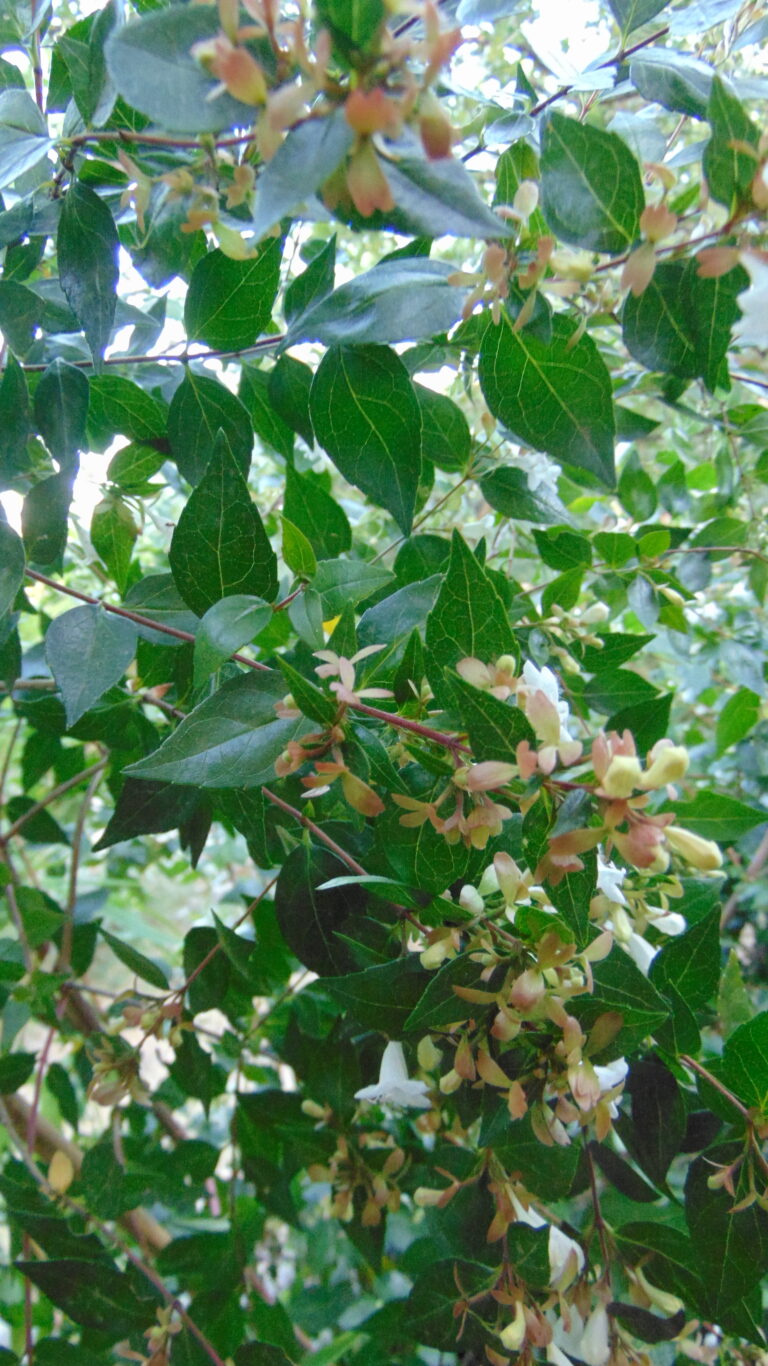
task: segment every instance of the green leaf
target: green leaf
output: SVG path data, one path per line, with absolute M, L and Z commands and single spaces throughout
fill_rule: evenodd
M 315 553 L 309 540 L 304 533 L 285 516 L 281 519 L 282 531 L 282 549 L 284 561 L 293 574 L 304 580 L 311 579 L 317 568 L 317 562 Z
M 119 939 L 100 926 L 100 935 L 112 949 L 119 961 L 138 977 L 161 990 L 167 990 L 169 986 L 168 977 L 163 969 L 132 946 Z
M 112 214 L 102 199 L 86 184 L 78 180 L 69 187 L 62 207 L 57 237 L 57 249 L 61 287 L 84 332 L 92 354 L 95 370 L 100 369 L 104 351 L 110 339 L 117 301 L 118 259 L 119 240 Z
M 726 1040 L 735 1029 L 751 1020 L 753 1015 L 752 1001 L 745 984 L 740 963 L 735 948 L 730 948 L 719 985 L 717 1004 L 717 1011 L 723 1036 Z
M 306 120 L 290 130 L 285 140 L 264 168 L 259 178 L 251 228 L 258 240 L 283 218 L 291 215 L 314 194 L 343 161 L 353 142 L 354 134 L 342 108 L 338 108 L 328 115 Z
M 390 186 L 396 207 L 384 220 L 399 230 L 431 238 L 446 235 L 494 240 L 506 238 L 510 232 L 508 224 L 494 213 L 480 197 L 475 182 L 460 160 L 449 157 L 432 160 L 416 154 L 378 160 Z M 426 335 L 436 329 L 430 328 Z
M 221 31 L 218 13 L 204 6 L 188 9 L 178 4 L 154 14 L 150 14 L 113 32 L 105 47 L 107 69 L 117 89 L 129 105 L 146 116 L 162 129 L 195 135 L 222 130 L 231 126 L 249 127 L 253 120 L 253 107 L 237 101 L 225 92 L 210 98 L 217 82 L 193 56 L 191 50 L 195 43 L 213 38 Z
M 341 473 L 379 506 L 386 507 L 406 535 L 410 530 L 421 473 L 421 417 L 418 402 L 406 369 L 397 355 L 386 346 L 332 346 L 323 358 L 314 378 L 310 398 L 312 422 L 317 438 Z
M 399 1315 L 399 1323 L 415 1341 L 437 1350 L 451 1352 L 455 1349 L 457 1328 L 454 1310 L 459 1295 L 457 1279 L 464 1295 L 476 1297 L 475 1306 L 481 1308 L 490 1303 L 490 1291 L 498 1277 L 498 1271 L 489 1271 L 488 1266 L 452 1258 L 434 1262 L 418 1278 Z M 472 1359 L 482 1360 L 485 1345 L 493 1346 L 499 1340 L 486 1325 L 478 1311 L 467 1316 L 461 1342 L 462 1350 Z M 484 1291 L 489 1298 L 483 1299 Z
M 218 431 L 223 431 L 240 472 L 245 476 L 250 466 L 253 443 L 253 432 L 246 408 L 230 390 L 212 378 L 187 369 L 184 379 L 174 393 L 168 416 L 168 433 L 172 454 L 180 472 L 189 483 L 195 485 L 200 482 L 212 457 Z
M 287 323 L 291 323 L 295 318 L 308 309 L 311 304 L 325 297 L 333 291 L 335 278 L 336 244 L 335 233 L 326 243 L 308 243 L 302 254 L 306 260 L 309 246 L 317 246 L 317 250 L 310 260 L 306 269 L 286 286 L 283 298 L 283 312 Z M 274 158 L 270 165 L 274 165 Z
M 685 1186 L 685 1211 L 692 1241 L 697 1250 L 699 1272 L 705 1284 L 708 1299 L 706 1314 L 726 1329 L 754 1340 L 759 1332 L 751 1314 L 751 1304 L 746 1298 L 759 1283 L 768 1263 L 768 1216 L 756 1203 L 741 1211 L 733 1211 L 734 1197 L 724 1188 L 710 1189 L 708 1181 L 718 1166 L 729 1165 L 742 1155 L 742 1144 L 730 1143 L 708 1149 L 691 1164 Z M 735 1181 L 736 1200 L 747 1194 L 747 1178 L 743 1165 Z
M 720 910 L 716 908 L 681 935 L 677 936 L 663 947 L 653 960 L 649 975 L 654 985 L 663 993 L 670 985 L 675 987 L 693 1010 L 710 1003 L 716 992 L 720 975 L 721 959 L 719 926 Z
M 669 1290 L 693 1306 L 704 1302 L 704 1288 L 699 1273 L 699 1252 L 690 1239 L 682 1230 L 649 1220 L 633 1222 L 623 1225 L 617 1233 L 620 1244 L 631 1252 L 632 1259 L 645 1259 L 648 1253 L 653 1253 L 645 1268 L 653 1284 Z
M 570 523 L 570 515 L 554 493 L 547 488 L 544 492 L 539 484 L 534 491 L 530 487 L 526 473 L 513 467 L 501 467 L 482 477 L 480 487 L 484 496 L 493 508 L 516 522 L 525 521 L 540 525 L 561 525 Z
M 13 356 L 9 356 L 0 380 L 0 485 L 4 490 L 11 485 L 19 472 L 28 466 L 26 448 L 31 429 L 29 396 L 24 372 Z
M 68 514 L 72 496 L 72 476 L 63 472 L 51 476 L 34 485 L 25 498 L 22 510 L 22 534 L 29 562 L 45 567 L 58 561 L 62 555 L 67 542 Z
M 507 1107 L 503 1103 L 492 1113 L 491 1122 L 482 1131 L 481 1142 L 492 1147 L 507 1170 L 519 1172 L 521 1179 L 527 1190 L 549 1202 L 556 1201 L 568 1195 L 575 1177 L 579 1158 L 577 1146 L 544 1148 L 533 1129 L 529 1113 L 522 1119 L 510 1123 Z
M 631 60 L 629 72 L 631 81 L 647 101 L 659 103 L 666 109 L 700 119 L 705 119 L 714 72 L 710 65 L 688 53 L 662 48 L 651 47 L 636 53 Z
M 415 954 L 409 956 L 373 966 L 360 972 L 348 972 L 343 976 L 325 978 L 324 984 L 334 999 L 348 1011 L 356 1022 L 366 1028 L 397 1037 L 404 1032 L 407 1019 L 421 996 L 429 976 L 421 967 Z
M 219 432 L 206 473 L 182 510 L 171 541 L 169 560 L 175 583 L 186 602 L 201 616 L 220 599 L 235 594 L 253 595 L 271 601 L 277 594 L 277 561 L 246 483 L 224 433 Z
M 623 949 L 615 945 L 608 957 L 593 966 L 594 990 L 593 995 L 573 1002 L 573 1011 L 587 1031 L 598 1016 L 607 1010 L 622 1014 L 624 1030 L 641 1030 L 645 1035 L 667 1018 L 670 1010 L 664 999 Z M 621 1034 L 616 1037 L 621 1044 Z
M 437 697 L 451 698 L 443 676 L 444 669 L 454 667 L 461 658 L 473 657 L 489 664 L 505 653 L 518 654 L 503 602 L 493 581 L 471 552 L 458 532 L 454 531 L 451 544 L 451 555 L 445 578 L 434 606 L 426 621 L 426 655 L 428 676 Z
M 523 711 L 518 706 L 510 705 L 489 693 L 471 685 L 455 673 L 449 680 L 463 728 L 466 730 L 474 758 L 479 761 L 492 760 L 515 763 L 517 746 L 521 741 L 526 740 L 535 745 L 535 734 Z
M 588 943 L 590 926 L 589 917 L 589 908 L 591 900 L 596 891 L 597 879 L 596 857 L 593 851 L 588 851 L 581 855 L 584 866 L 582 870 L 566 873 L 556 886 L 551 887 L 551 903 L 568 926 L 580 949 Z M 557 833 L 564 833 L 561 827 Z
M 179 827 L 190 819 L 198 802 L 198 796 L 195 788 L 125 778 L 114 811 L 104 831 L 94 847 L 94 851 L 106 849 L 119 842 L 145 834 L 162 833 Z
M 119 449 L 107 465 L 107 478 L 125 494 L 148 495 L 151 490 L 160 486 L 148 484 L 153 476 L 159 472 L 166 457 L 163 453 L 151 447 L 138 445 L 132 443 Z
M 462 411 L 451 399 L 416 382 L 414 387 L 421 411 L 422 425 L 422 455 L 443 470 L 460 471 L 465 468 L 471 453 L 471 435 L 467 421 Z
M 624 36 L 646 23 L 666 7 L 668 0 L 609 0 L 609 5 L 614 17 Z
M 739 206 L 751 203 L 751 186 L 757 172 L 758 158 L 737 144 L 744 144 L 758 151 L 758 130 L 747 114 L 742 104 L 719 77 L 714 76 L 707 108 L 707 119 L 711 128 L 711 137 L 704 151 L 702 164 L 710 194 L 730 212 Z
M 620 706 L 623 711 L 635 706 L 641 707 L 659 696 L 655 687 L 639 674 L 629 669 L 616 669 L 599 673 L 585 685 L 584 696 L 590 707 L 598 711 L 609 714 L 614 713 Z
M 721 1066 L 718 1070 L 718 1078 L 749 1107 L 754 1107 L 763 1113 L 768 1112 L 768 1010 L 762 1012 L 738 1027 L 726 1040 Z
M 124 772 L 173 783 L 197 785 L 201 787 L 244 788 L 259 786 L 275 778 L 274 763 L 290 741 L 295 740 L 312 728 L 305 718 L 286 720 L 276 718 L 275 705 L 284 695 L 284 684 L 281 678 L 270 673 L 250 673 L 231 680 L 193 710 L 170 737 L 152 754 L 127 768 Z
M 652 280 L 639 297 L 627 296 L 622 315 L 622 332 L 624 343 L 631 355 L 649 370 L 658 370 L 688 379 L 695 377 L 700 372 L 689 308 L 689 289 L 687 268 L 682 262 L 662 262 L 657 264 Z
M 46 658 L 62 695 L 69 729 L 112 686 L 117 683 L 134 657 L 136 641 L 136 630 L 132 623 L 97 606 L 82 605 L 60 615 L 49 626 L 45 641 Z
M 491 411 L 517 438 L 565 463 L 587 472 L 601 485 L 612 488 L 615 483 L 613 458 L 614 424 L 610 375 L 593 341 L 585 334 L 575 341 L 575 325 L 562 315 L 552 317 L 552 343 L 545 343 L 526 328 L 517 333 L 504 313 L 499 325 L 489 324 L 483 334 L 480 351 L 479 374 L 481 388 Z
M 317 0 L 317 11 L 320 22 L 329 28 L 335 43 L 340 44 L 345 55 L 356 52 L 363 53 L 375 46 L 377 37 L 384 23 L 386 12 L 383 0 Z
M 76 1323 L 104 1334 L 113 1342 L 129 1333 L 144 1330 L 155 1321 L 159 1297 L 140 1301 L 132 1290 L 125 1273 L 112 1264 L 68 1258 L 45 1261 L 15 1262 L 16 1268 L 33 1282 L 52 1303 Z
M 338 704 L 335 698 L 324 692 L 290 665 L 284 656 L 280 656 L 277 660 L 278 666 L 299 709 L 310 719 L 325 727 L 333 724 L 338 711 Z
M 19 1090 L 30 1078 L 34 1073 L 37 1062 L 37 1055 L 33 1053 L 17 1052 L 0 1058 L 0 1095 L 10 1095 Z
M 428 821 L 417 827 L 405 827 L 400 822 L 402 811 L 394 806 L 384 812 L 375 822 L 375 850 L 385 869 L 392 872 L 396 878 L 409 885 L 418 887 L 425 892 L 439 895 L 465 874 L 469 861 L 469 853 L 461 842 L 450 846 L 442 835 L 434 830 Z
M 270 402 L 278 416 L 293 430 L 299 434 L 311 449 L 314 444 L 314 435 L 310 412 L 310 393 L 313 376 L 310 366 L 294 357 L 283 354 L 269 373 L 267 390 Z
M 25 559 L 24 546 L 20 537 L 4 520 L 0 520 L 0 618 L 13 606 L 16 596 L 24 581 Z
M 349 522 L 342 507 L 325 489 L 317 476 L 311 474 L 300 474 L 292 465 L 286 471 L 285 491 L 283 505 L 285 517 L 305 535 L 316 555 L 324 559 L 332 559 L 350 549 L 352 537 Z
M 7 187 L 46 158 L 52 146 L 48 134 L 46 121 L 28 91 L 9 88 L 0 92 L 0 189 Z
M 729 388 L 727 371 L 723 364 L 730 346 L 733 325 L 740 315 L 738 295 L 749 286 L 749 277 L 743 267 L 737 266 L 716 279 L 700 278 L 697 272 L 697 263 L 694 257 L 688 263 L 686 269 L 687 299 L 687 312 L 699 373 L 711 393 L 720 385 Z
M 279 927 L 285 941 L 296 956 L 306 967 L 322 976 L 348 971 L 351 965 L 350 953 L 338 933 L 353 933 L 366 904 L 366 894 L 354 885 L 319 891 L 320 886 L 347 869 L 330 851 L 305 845 L 292 850 L 285 861 L 279 876 L 275 893 L 275 910 Z
M 195 266 L 185 300 L 184 323 L 189 339 L 201 341 L 215 349 L 236 351 L 251 346 L 269 324 L 279 282 L 282 245 L 278 239 L 269 239 L 253 257 L 242 261 L 232 259 L 219 250 L 209 251 Z
M 729 796 L 711 791 L 700 791 L 692 801 L 685 803 L 674 803 L 675 823 L 699 835 L 724 843 L 736 841 L 754 827 L 766 823 L 766 810 L 750 806 Z
M 194 635 L 199 625 L 199 619 L 187 608 L 174 583 L 172 574 L 150 574 L 130 588 L 125 598 L 125 606 L 139 614 L 168 627 Z M 151 627 L 137 626 L 141 638 L 157 645 L 169 646 L 174 644 L 173 638 L 164 633 L 154 631 Z
M 291 460 L 294 447 L 294 435 L 292 427 L 286 423 L 276 410 L 269 393 L 269 373 L 244 364 L 241 369 L 239 396 L 249 415 L 255 431 L 260 441 L 283 457 L 287 461 Z
M 0 328 L 11 352 L 22 359 L 27 356 L 34 342 L 43 309 L 43 304 L 39 297 L 31 290 L 13 280 L 2 280 L 0 284 Z
M 456 270 L 449 263 L 420 257 L 383 261 L 370 270 L 354 277 L 331 293 L 313 303 L 291 323 L 284 345 L 289 346 L 299 341 L 316 340 L 330 346 L 415 340 L 448 330 L 459 320 L 467 291 L 449 282 Z
M 120 499 L 110 496 L 97 505 L 93 513 L 90 529 L 91 541 L 94 549 L 109 571 L 120 591 L 125 591 L 134 544 L 138 535 L 138 530 L 129 507 Z
M 554 112 L 546 121 L 542 138 L 541 163 L 542 210 L 548 225 L 560 240 L 595 251 L 617 254 L 625 251 L 639 235 L 639 218 L 645 204 L 639 165 L 624 141 L 617 135 Z
M 639 701 L 618 709 L 611 714 L 606 725 L 606 730 L 617 730 L 620 734 L 626 729 L 630 730 L 635 738 L 638 753 L 645 753 L 667 734 L 673 694 L 669 693 L 654 697 L 648 696 Z
M 75 468 L 78 453 L 87 446 L 86 421 L 89 405 L 89 382 L 81 370 L 57 358 L 44 372 L 35 391 L 34 412 L 37 426 L 51 453 L 62 469 L 71 470 Z
M 244 594 L 234 594 L 220 600 L 208 609 L 202 618 L 196 636 L 194 650 L 194 687 L 200 687 L 215 669 L 240 648 L 253 640 L 268 626 L 273 614 L 271 606 L 258 597 Z
M 656 1185 L 663 1187 L 670 1164 L 677 1154 L 685 1133 L 686 1123 L 686 1108 L 674 1075 L 654 1054 L 632 1062 L 625 1089 L 631 1099 L 631 1128 L 622 1124 L 622 1137 L 635 1161 Z
M 92 378 L 89 385 L 90 397 L 88 412 L 88 435 L 91 449 L 101 449 L 110 444 L 115 434 L 119 433 L 142 445 L 148 445 L 155 441 L 163 441 L 166 435 L 168 412 L 166 405 L 131 380 L 114 374 L 106 374 Z

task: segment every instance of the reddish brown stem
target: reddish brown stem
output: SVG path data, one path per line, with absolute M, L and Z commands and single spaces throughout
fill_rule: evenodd
M 294 818 L 324 844 L 343 862 L 354 872 L 361 876 L 366 876 L 366 870 L 314 822 L 302 812 L 279 797 L 266 787 L 262 787 L 261 792 L 271 803 Z

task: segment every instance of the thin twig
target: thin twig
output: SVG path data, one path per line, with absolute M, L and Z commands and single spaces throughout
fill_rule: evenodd
M 25 824 L 56 799 L 86 779 L 98 772 L 99 776 L 108 763 L 106 756 L 58 785 L 26 811 L 21 814 L 17 819 L 0 838 L 0 848 L 6 846 L 9 840 L 20 832 Z
M 669 26 L 664 26 L 652 34 L 629 47 L 621 50 L 615 55 L 599 65 L 596 69 L 603 70 L 619 64 L 636 52 L 654 43 L 669 32 Z M 574 89 L 573 84 L 566 84 L 529 110 L 530 117 L 536 116 L 556 101 L 568 95 Z
M 343 862 L 354 872 L 361 876 L 366 876 L 366 870 L 314 822 L 302 812 L 285 801 L 266 787 L 262 787 L 261 791 L 270 802 L 294 818 L 324 844 Z
M 61 947 L 55 971 L 65 972 L 70 970 L 70 966 L 74 929 L 74 918 L 77 895 L 77 886 L 79 866 L 86 818 L 92 799 L 103 777 L 106 760 L 100 766 L 96 766 L 91 780 L 81 803 L 72 839 L 67 900 L 66 905 L 66 918 L 62 932 Z
M 180 353 L 142 354 L 135 356 L 108 356 L 101 362 L 106 366 L 128 366 L 150 364 L 186 364 L 194 360 L 203 360 L 218 359 L 223 361 L 240 360 L 268 351 L 285 341 L 285 334 L 276 334 L 258 340 L 251 346 L 234 351 L 212 349 L 191 354 L 187 351 Z M 41 372 L 47 370 L 50 362 L 22 364 L 22 370 L 27 373 Z M 67 363 L 83 369 L 93 369 L 93 360 L 84 358 L 71 360 Z

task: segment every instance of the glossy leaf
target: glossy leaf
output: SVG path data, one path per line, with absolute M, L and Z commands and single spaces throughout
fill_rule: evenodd
M 211 349 L 238 350 L 250 346 L 269 324 L 279 282 L 281 245 L 277 239 L 272 239 L 261 247 L 255 256 L 242 261 L 234 260 L 217 250 L 202 257 L 193 271 L 185 301 L 184 320 L 188 338 L 205 342 Z
M 561 315 L 553 317 L 552 343 L 546 344 L 528 331 L 515 332 L 506 317 L 497 325 L 487 325 L 482 338 L 479 368 L 480 385 L 491 412 L 519 439 L 565 463 L 588 473 L 599 485 L 612 487 L 615 480 L 613 460 L 614 424 L 609 374 L 592 340 L 584 334 L 574 343 L 574 327 Z
M 341 473 L 377 504 L 388 509 L 406 535 L 410 529 L 421 472 L 421 419 L 419 407 L 408 373 L 395 353 L 384 346 L 338 346 L 328 350 L 316 373 L 310 396 L 312 420 L 316 436 Z
M 39 430 L 60 468 L 70 470 L 76 467 L 77 454 L 86 447 L 86 422 L 89 406 L 89 382 L 81 370 L 57 358 L 44 372 L 35 391 L 34 411 Z
M 57 244 L 61 287 L 84 332 L 92 354 L 95 368 L 99 370 L 104 351 L 110 339 L 115 314 L 118 273 L 117 259 L 119 243 L 116 227 L 110 210 L 90 186 L 78 181 L 71 185 L 64 200 L 58 229 Z
M 152 754 L 125 769 L 128 773 L 172 783 L 196 785 L 200 787 L 243 788 L 259 786 L 275 779 L 274 763 L 290 741 L 298 738 L 312 727 L 304 718 L 284 720 L 276 716 L 275 705 L 286 692 L 282 680 L 270 673 L 250 673 L 231 680 L 192 711 L 169 738 Z
M 460 318 L 466 291 L 449 280 L 456 273 L 448 263 L 417 257 L 382 262 L 371 270 L 355 277 L 318 301 L 311 303 L 307 310 L 291 322 L 285 345 L 306 340 L 319 341 L 329 346 L 336 344 L 389 343 L 417 339 L 450 329 Z
M 338 167 L 352 145 L 354 135 L 342 109 L 337 109 L 329 115 L 307 120 L 292 129 L 274 156 L 266 165 L 259 179 L 253 219 L 251 226 L 256 238 L 260 238 L 282 219 L 292 214 L 313 195 Z
M 129 622 L 98 607 L 84 605 L 74 608 L 58 617 L 50 624 L 46 637 L 46 657 L 62 695 L 69 728 L 111 687 L 120 679 L 134 656 L 136 637 L 135 627 Z
M 549 226 L 561 240 L 595 251 L 619 254 L 633 243 L 639 232 L 639 218 L 644 206 L 644 196 L 638 163 L 620 136 L 553 112 L 545 124 L 541 150 L 542 210 Z
M 200 615 L 220 600 L 234 594 L 247 594 L 271 601 L 277 593 L 277 562 L 255 505 L 225 435 L 221 432 L 217 437 L 209 464 L 203 477 L 186 504 L 174 532 L 169 553 L 169 560 L 176 585 L 188 605 Z
M 213 453 L 217 432 L 223 431 L 239 469 L 245 476 L 250 466 L 253 442 L 253 432 L 246 408 L 230 390 L 213 378 L 188 369 L 182 382 L 174 393 L 168 416 L 168 436 L 173 457 L 181 473 L 190 484 L 198 484 L 203 476 Z

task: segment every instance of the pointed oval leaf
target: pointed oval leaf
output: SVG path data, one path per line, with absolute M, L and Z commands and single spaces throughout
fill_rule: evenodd
M 253 446 L 253 432 L 248 414 L 242 402 L 223 385 L 211 377 L 188 369 L 171 402 L 168 419 L 168 435 L 174 460 L 184 478 L 191 484 L 196 484 L 202 479 L 212 455 L 217 431 L 223 431 L 238 466 L 245 476 L 249 468 Z
M 219 250 L 208 252 L 196 265 L 191 278 L 185 302 L 184 321 L 188 337 L 220 350 L 239 350 L 251 345 L 268 325 L 278 288 L 282 245 L 278 239 L 272 239 L 262 245 L 254 257 L 241 261 L 232 259 Z
M 449 283 L 456 269 L 447 262 L 415 257 L 382 262 L 369 271 L 355 277 L 310 306 L 291 323 L 285 342 L 286 347 L 302 340 L 317 340 L 329 345 L 336 343 L 382 343 L 415 340 L 448 330 L 460 319 L 467 289 Z
M 46 370 L 39 381 L 34 398 L 34 412 L 39 431 L 54 458 L 62 468 L 72 469 L 79 452 L 86 447 L 86 421 L 89 405 L 89 382 L 80 369 L 58 358 Z
M 200 615 L 221 599 L 236 593 L 250 594 L 271 601 L 277 593 L 277 560 L 254 502 L 224 434 L 220 431 L 206 473 L 184 507 L 172 537 L 169 560 L 177 588 L 188 605 Z
M 10 609 L 24 580 L 25 558 L 24 546 L 20 537 L 4 520 L 0 520 L 0 618 Z
M 279 719 L 274 706 L 284 696 L 285 686 L 282 676 L 250 673 L 231 680 L 192 711 L 169 738 L 153 753 L 125 770 L 133 776 L 204 787 L 241 788 L 257 787 L 275 779 L 274 763 L 288 744 L 314 727 L 306 718 Z
M 542 138 L 541 169 L 542 210 L 550 228 L 563 241 L 596 251 L 614 253 L 622 252 L 635 240 L 639 231 L 639 218 L 644 206 L 644 195 L 638 162 L 620 136 L 553 112 L 547 120 Z
M 419 405 L 409 376 L 400 358 L 385 346 L 334 346 L 325 355 L 315 375 L 310 396 L 311 415 L 316 437 L 341 473 L 376 504 L 389 510 L 406 535 L 410 530 L 421 473 L 421 418 Z
M 352 145 L 354 133 L 346 119 L 343 109 L 339 108 L 326 117 L 309 119 L 290 130 L 285 140 L 260 175 L 252 224 L 256 239 L 260 238 L 281 219 L 294 213 L 334 172 Z
M 61 693 L 69 728 L 111 687 L 117 683 L 134 657 L 136 641 L 136 629 L 131 622 L 91 605 L 82 605 L 59 616 L 49 626 L 45 642 L 46 658 Z
M 111 334 L 115 314 L 119 240 L 113 217 L 108 207 L 91 187 L 78 181 L 70 186 L 62 207 L 57 239 L 60 280 L 63 291 L 84 332 L 93 356 L 95 369 L 99 368 Z
M 612 489 L 615 485 L 613 450 L 615 429 L 610 375 L 593 340 L 584 333 L 574 344 L 574 325 L 560 314 L 552 318 L 552 340 L 549 344 L 525 329 L 516 333 L 504 314 L 499 325 L 488 324 L 482 338 L 479 365 L 480 384 L 491 412 L 520 440 L 564 463 L 588 472 L 601 485 Z

